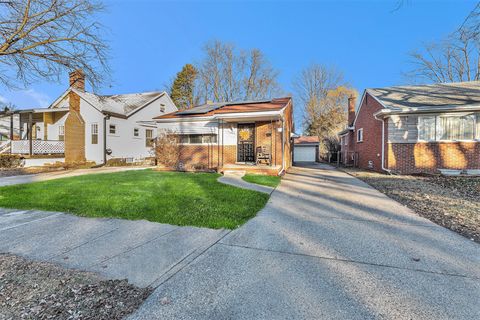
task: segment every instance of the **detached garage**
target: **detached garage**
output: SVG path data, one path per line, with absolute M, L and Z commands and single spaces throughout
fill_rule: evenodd
M 318 137 L 314 136 L 301 136 L 294 139 L 294 149 L 293 162 L 317 162 L 318 160 L 319 145 L 319 141 Z

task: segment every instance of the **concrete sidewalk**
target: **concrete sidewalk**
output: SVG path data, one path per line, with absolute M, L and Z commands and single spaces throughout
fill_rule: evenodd
M 60 178 L 71 177 L 89 174 L 106 173 L 110 173 L 126 171 L 133 170 L 142 170 L 156 167 L 100 167 L 98 168 L 83 169 L 79 169 L 60 171 L 56 171 L 37 174 L 27 175 L 23 175 L 4 177 L 0 177 L 0 187 L 4 186 L 20 184 L 43 181 L 51 180 Z
M 245 174 L 245 172 L 234 171 L 230 172 L 226 171 L 222 176 L 218 178 L 219 182 L 237 187 L 256 191 L 269 194 L 273 192 L 274 188 L 267 186 L 260 185 L 248 182 L 243 180 L 242 178 Z
M 143 287 L 156 285 L 200 254 L 226 234 L 229 231 L 190 227 L 181 227 L 151 222 L 143 220 L 134 221 L 118 219 L 106 219 L 84 218 L 61 213 L 38 211 L 24 211 L 0 209 L 0 253 L 10 253 L 37 260 L 55 262 L 65 267 L 96 272 L 110 279 L 127 279 L 133 284 Z
M 314 165 L 308 168 L 293 168 L 284 178 L 261 213 L 240 228 L 233 231 L 172 276 L 165 280 L 130 319 L 393 319 L 480 319 L 480 246 L 419 216 L 355 178 L 328 166 Z

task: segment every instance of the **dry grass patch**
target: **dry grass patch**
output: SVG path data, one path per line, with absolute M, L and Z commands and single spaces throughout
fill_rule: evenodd
M 432 176 L 396 176 L 352 169 L 348 169 L 347 172 L 369 184 L 376 189 L 410 208 L 420 215 L 440 225 L 459 233 L 468 238 L 480 243 L 480 177 L 454 177 Z
M 0 259 L 0 319 L 115 319 L 121 319 L 135 311 L 151 292 L 152 288 L 139 288 L 130 284 L 125 280 L 105 280 L 92 273 L 66 269 L 50 263 L 32 261 L 15 256 L 1 254 Z

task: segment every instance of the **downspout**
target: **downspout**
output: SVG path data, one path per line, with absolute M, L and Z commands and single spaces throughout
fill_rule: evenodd
M 378 119 L 377 116 L 374 116 L 374 118 L 382 123 L 382 150 L 381 155 L 381 169 L 385 171 L 389 174 L 393 174 L 390 172 L 392 171 L 384 167 L 385 161 L 385 126 L 384 119 Z
M 110 118 L 110 116 L 106 114 L 104 114 L 103 123 L 103 157 L 104 161 L 103 162 L 103 166 L 105 166 L 107 162 L 107 120 L 111 119 Z
M 285 157 L 284 153 L 285 135 L 285 122 L 282 116 L 282 145 L 281 149 L 282 155 L 282 164 L 281 169 L 279 173 L 279 175 L 283 175 L 285 168 Z

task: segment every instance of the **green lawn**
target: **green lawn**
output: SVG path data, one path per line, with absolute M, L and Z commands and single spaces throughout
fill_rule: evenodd
M 27 184 L 0 187 L 0 207 L 24 209 L 34 209 L 65 212 L 88 217 L 111 217 L 135 220 L 140 219 L 164 223 L 215 228 L 235 228 L 254 216 L 264 207 L 268 199 L 268 195 L 223 184 L 217 182 L 218 174 L 199 173 L 159 172 L 148 170 L 103 174 L 94 174 Z
M 245 174 L 242 178 L 243 180 L 248 182 L 271 187 L 277 187 L 281 180 L 281 177 L 277 176 L 262 175 L 256 174 Z

